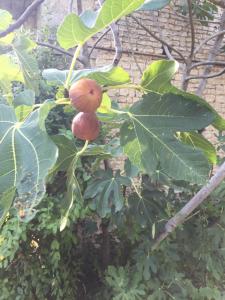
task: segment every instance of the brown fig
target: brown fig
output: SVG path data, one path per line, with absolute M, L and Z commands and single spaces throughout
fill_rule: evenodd
M 71 103 L 78 111 L 85 112 L 95 112 L 100 105 L 101 105 L 102 97 L 102 90 L 100 86 L 94 80 L 88 79 L 84 78 L 86 79 L 81 79 L 73 84 L 70 89 L 69 92 L 69 97 L 71 101 Z
M 95 113 L 86 113 L 80 112 L 75 116 L 73 120 L 71 130 L 72 128 L 73 135 L 82 140 L 90 140 L 88 141 L 94 140 L 98 137 L 100 129 L 100 124 L 97 118 Z

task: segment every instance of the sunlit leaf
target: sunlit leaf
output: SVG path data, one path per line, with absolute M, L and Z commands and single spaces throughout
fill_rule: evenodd
M 184 97 L 190 101 L 193 101 L 205 106 L 215 115 L 215 119 L 213 123 L 214 127 L 220 130 L 225 130 L 225 119 L 217 113 L 217 112 L 208 102 L 194 94 L 188 93 L 184 91 L 177 88 L 170 83 L 178 69 L 179 65 L 176 61 L 172 60 L 160 60 L 154 62 L 147 67 L 143 75 L 141 84 L 146 91 L 152 91 L 157 92 L 162 94 L 170 92 Z
M 97 112 L 102 113 L 103 113 L 103 114 L 108 112 L 111 107 L 111 101 L 109 96 L 105 93 L 104 92 L 102 100 L 101 105 L 98 109 Z
M 13 19 L 11 14 L 8 11 L 0 9 L 0 32 L 6 30 L 12 22 Z M 2 38 L 0 38 L 0 44 L 4 44 L 7 45 L 11 43 L 12 43 L 13 40 L 15 35 L 13 32 L 9 33 L 9 34 Z
M 111 65 L 107 66 L 97 68 L 78 70 L 73 72 L 70 83 L 72 84 L 73 83 L 84 77 L 88 77 L 88 78 L 96 80 L 99 84 L 108 86 L 108 85 L 112 86 L 126 83 L 130 81 L 130 79 L 129 75 L 123 68 L 119 67 L 114 67 Z M 69 71 L 67 70 L 62 71 L 57 69 L 47 69 L 43 71 L 42 75 L 46 80 L 55 85 L 64 85 L 65 82 Z
M 23 122 L 18 122 L 14 111 L 11 107 L 4 105 L 0 105 L 0 150 L 1 154 L 0 161 L 0 193 L 5 193 L 10 187 L 15 187 L 17 195 L 13 205 L 19 210 L 22 208 L 25 212 L 24 219 L 32 217 L 34 207 L 38 204 L 45 194 L 45 179 L 49 170 L 54 164 L 57 158 L 57 148 L 49 138 L 44 131 L 40 130 L 39 123 L 40 110 L 33 111 L 28 118 Z
M 57 34 L 57 39 L 61 47 L 65 49 L 68 49 L 84 43 L 94 35 L 122 17 L 129 14 L 141 6 L 144 2 L 144 0 L 106 0 L 99 11 L 98 15 L 94 20 L 92 12 L 91 23 L 90 20 L 90 16 L 88 22 L 85 16 L 85 24 L 80 17 L 73 13 L 67 16 L 64 20 L 62 24 L 58 29 Z
M 204 183 L 208 176 L 209 168 L 208 161 L 201 151 L 193 148 L 178 141 L 175 136 L 177 131 L 190 131 L 200 129 L 208 125 L 214 120 L 214 116 L 209 109 L 195 102 L 189 101 L 181 96 L 170 94 L 161 95 L 153 93 L 148 93 L 143 99 L 132 106 L 129 114 L 130 120 L 125 122 L 121 129 L 121 142 L 125 153 L 134 165 L 151 175 L 156 171 L 159 165 L 164 172 L 169 176 L 177 180 L 183 180 L 195 183 Z

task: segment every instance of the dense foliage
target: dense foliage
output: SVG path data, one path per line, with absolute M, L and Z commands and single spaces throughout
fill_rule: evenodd
M 198 132 L 210 124 L 220 131 L 225 130 L 225 121 L 204 99 L 178 89 L 171 82 L 180 65 L 174 60 L 157 60 L 146 68 L 139 84 L 133 84 L 128 73 L 122 67 L 111 65 L 88 69 L 74 70 L 79 52 L 86 41 L 112 23 L 138 9 L 147 10 L 160 9 L 170 1 L 119 0 L 117 6 L 112 5 L 114 0 L 106 0 L 99 12 L 85 12 L 80 16 L 69 14 L 57 30 L 57 41 L 64 50 L 76 47 L 70 68 L 57 69 L 55 57 L 36 50 L 36 45 L 25 31 L 14 32 L 0 40 L 1 56 L 0 87 L 1 91 L 0 106 L 0 267 L 0 300 L 93 299 L 135 300 L 140 299 L 157 300 L 178 299 L 214 300 L 224 299 L 224 258 L 225 241 L 224 237 L 225 221 L 223 197 L 224 187 L 220 187 L 202 208 L 189 217 L 185 224 L 155 250 L 151 251 L 156 237 L 163 228 L 166 221 L 178 211 L 207 180 L 218 159 L 214 146 Z M 75 138 L 71 131 L 72 118 L 78 113 L 68 99 L 70 86 L 82 78 L 88 78 L 95 81 L 103 92 L 102 101 L 95 114 L 101 123 L 101 133 L 95 141 L 87 143 Z M 116 100 L 109 97 L 110 89 L 129 88 L 137 90 L 141 96 L 131 107 L 122 108 Z M 12 17 L 7 11 L 0 10 L 1 21 L 0 30 L 7 28 L 12 22 Z M 219 139 L 219 150 L 223 149 L 224 138 L 221 132 Z M 119 160 L 121 169 L 113 168 Z

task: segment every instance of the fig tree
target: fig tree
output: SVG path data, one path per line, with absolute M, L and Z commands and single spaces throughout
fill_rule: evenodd
M 89 113 L 79 112 L 74 118 L 72 122 L 72 128 L 73 135 L 82 140 L 87 140 L 89 141 L 94 140 L 98 137 L 100 129 L 100 124 L 97 118 L 95 113 Z
M 71 101 L 71 103 L 78 111 L 85 112 L 95 112 L 100 105 L 101 105 L 102 97 L 102 90 L 100 86 L 93 80 L 85 78 L 86 79 L 81 79 L 73 84 L 70 89 L 69 92 L 69 97 Z

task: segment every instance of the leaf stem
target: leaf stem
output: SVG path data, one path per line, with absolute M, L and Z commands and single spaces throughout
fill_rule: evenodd
M 73 70 L 75 65 L 80 53 L 81 49 L 83 45 L 81 44 L 79 44 L 76 49 L 72 60 L 69 72 L 64 86 L 66 90 L 67 88 L 68 90 L 69 86 L 72 75 Z
M 78 152 L 77 152 L 76 156 L 77 160 L 86 150 L 89 142 L 90 141 L 86 140 L 84 145 L 82 149 Z
M 67 98 L 61 98 L 57 100 L 54 102 L 58 105 L 69 105 L 70 104 L 70 100 Z
M 140 85 L 132 84 L 120 84 L 122 85 L 108 86 L 103 88 L 103 92 L 106 92 L 110 90 L 117 89 L 134 89 L 139 91 L 143 91 L 142 92 L 146 90 Z
M 122 111 L 110 108 L 107 108 L 107 111 L 110 112 L 118 114 L 127 114 L 127 112 L 126 111 Z
M 139 191 L 138 190 L 138 189 L 133 179 L 131 177 L 131 181 L 135 191 L 139 198 L 142 199 L 143 198 Z

